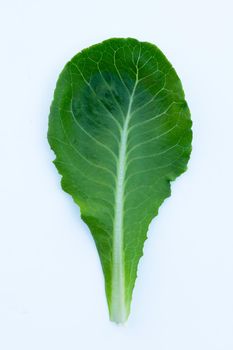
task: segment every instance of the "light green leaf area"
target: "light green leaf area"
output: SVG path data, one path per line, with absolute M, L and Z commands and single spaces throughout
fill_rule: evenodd
M 133 290 L 137 273 L 138 262 L 143 252 L 143 246 L 151 220 L 157 215 L 160 205 L 170 194 L 170 182 L 185 171 L 190 154 L 192 136 L 190 115 L 180 80 L 172 66 L 160 50 L 152 44 L 129 39 L 110 39 L 86 49 L 76 55 L 67 63 L 58 80 L 49 118 L 48 140 L 57 157 L 54 162 L 62 178 L 62 188 L 71 195 L 80 208 L 82 218 L 88 226 L 94 238 L 104 272 L 106 293 L 111 320 L 120 323 L 126 322 L 129 313 Z

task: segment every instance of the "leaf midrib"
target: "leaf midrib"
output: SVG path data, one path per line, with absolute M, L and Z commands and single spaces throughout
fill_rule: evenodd
M 129 100 L 128 108 L 120 139 L 119 156 L 117 167 L 116 189 L 115 204 L 115 211 L 113 227 L 113 260 L 112 283 L 111 306 L 111 318 L 116 322 L 122 323 L 127 319 L 128 313 L 125 297 L 124 255 L 123 242 L 123 222 L 125 187 L 125 174 L 126 170 L 127 148 L 129 124 L 131 117 L 131 111 L 136 88 L 138 83 L 138 71 L 137 71 L 135 83 Z

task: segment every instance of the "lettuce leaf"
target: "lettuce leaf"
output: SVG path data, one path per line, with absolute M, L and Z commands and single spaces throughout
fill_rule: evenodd
M 61 183 L 63 190 L 69 193 L 80 208 L 82 218 L 88 226 L 94 238 L 104 272 L 106 293 L 111 321 L 122 323 L 127 320 L 130 310 L 130 305 L 137 272 L 138 262 L 143 253 L 143 246 L 151 220 L 157 215 L 160 205 L 170 194 L 170 182 L 186 170 L 188 160 L 190 156 L 192 135 L 190 114 L 180 80 L 172 66 L 163 54 L 156 46 L 146 42 L 140 42 L 135 39 L 110 39 L 81 51 L 68 62 L 59 77 L 55 91 L 49 118 L 48 140 L 52 149 L 56 155 L 55 164 L 62 177 Z

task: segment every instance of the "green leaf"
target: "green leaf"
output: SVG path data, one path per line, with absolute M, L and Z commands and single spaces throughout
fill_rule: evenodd
M 131 300 L 137 272 L 138 263 L 143 251 L 143 246 L 151 220 L 157 215 L 160 206 L 166 197 L 170 196 L 170 182 L 185 171 L 190 154 L 192 136 L 190 115 L 181 84 L 176 72 L 161 51 L 154 45 L 128 38 L 129 39 L 110 39 L 86 49 L 76 55 L 67 63 L 58 80 L 49 118 L 48 140 L 57 157 L 54 162 L 62 178 L 62 188 L 71 195 L 80 208 L 82 218 L 90 229 L 98 250 L 105 278 L 105 286 L 110 316 L 111 320 L 120 323 L 125 322 L 129 314 Z

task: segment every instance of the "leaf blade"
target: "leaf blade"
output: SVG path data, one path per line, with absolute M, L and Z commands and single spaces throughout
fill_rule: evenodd
M 50 113 L 48 137 L 49 142 L 57 157 L 55 164 L 62 176 L 62 188 L 71 195 L 80 207 L 83 220 L 87 223 L 95 240 L 104 272 L 106 292 L 111 319 L 118 323 L 124 322 L 128 317 L 137 268 L 142 251 L 149 223 L 158 212 L 159 207 L 170 194 L 170 182 L 185 171 L 190 154 L 192 136 L 190 115 L 179 78 L 171 65 L 158 48 L 151 44 L 138 42 L 134 39 L 111 39 L 84 50 L 73 58 L 65 67 L 58 81 Z

